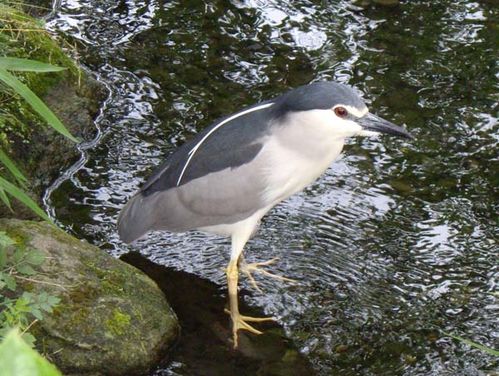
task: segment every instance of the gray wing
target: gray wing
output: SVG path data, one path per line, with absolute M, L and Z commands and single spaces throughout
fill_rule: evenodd
M 166 160 L 122 210 L 118 219 L 119 236 L 125 241 L 130 242 L 151 230 L 185 231 L 202 227 L 233 223 L 248 217 L 262 207 L 261 195 L 265 187 L 260 171 L 262 166 L 257 157 L 263 146 L 263 142 L 270 130 L 272 116 L 271 107 L 265 107 L 245 114 L 225 123 L 210 134 L 211 130 L 228 118 L 220 120 L 199 134 L 195 138 L 178 149 L 170 156 Z M 192 155 L 188 153 L 207 136 Z

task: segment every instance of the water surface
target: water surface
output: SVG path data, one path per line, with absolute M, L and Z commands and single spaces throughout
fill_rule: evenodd
M 96 122 L 101 131 L 96 139 L 83 144 L 81 161 L 61 177 L 47 193 L 46 203 L 53 216 L 66 228 L 118 256 L 132 249 L 119 241 L 114 224 L 119 209 L 167 154 L 219 117 L 311 81 L 334 80 L 355 86 L 363 92 L 372 111 L 398 124 L 405 124 L 417 139 L 409 142 L 388 138 L 352 140 L 345 149 L 345 156 L 305 191 L 285 201 L 266 216 L 256 237 L 248 243 L 245 255 L 248 262 L 280 257 L 268 270 L 300 281 L 293 285 L 266 278 L 258 279 L 264 293 L 255 292 L 246 299 L 277 318 L 320 375 L 484 375 L 498 370 L 498 359 L 450 338 L 443 333 L 453 333 L 491 347 L 499 347 L 498 151 L 498 10 L 493 1 L 404 1 L 398 6 L 361 9 L 346 1 L 182 1 L 153 1 L 63 0 L 49 27 L 77 42 L 80 60 L 110 88 L 110 96 Z M 134 248 L 154 262 L 208 279 L 225 289 L 224 267 L 229 259 L 229 241 L 195 232 L 186 234 L 154 234 Z M 181 367 L 174 363 L 158 372 L 176 376 Z

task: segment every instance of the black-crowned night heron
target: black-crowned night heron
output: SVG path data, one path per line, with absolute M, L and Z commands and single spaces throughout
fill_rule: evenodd
M 331 82 L 316 82 L 290 91 L 274 99 L 244 109 L 234 114 L 219 120 L 173 152 L 121 211 L 118 220 L 119 236 L 126 242 L 132 242 L 152 230 L 165 230 L 173 232 L 182 232 L 194 229 L 231 237 L 232 247 L 230 261 L 226 270 L 228 283 L 230 315 L 233 323 L 233 345 L 237 348 L 239 328 L 258 334 L 262 333 L 247 323 L 265 321 L 269 318 L 254 318 L 241 315 L 238 308 L 238 261 L 248 274 L 266 263 L 245 264 L 241 256 L 244 246 L 256 230 L 261 219 L 272 207 L 305 187 L 319 177 L 340 154 L 346 138 L 353 136 L 368 136 L 384 133 L 411 138 L 406 130 L 370 113 L 360 96 L 349 86 Z

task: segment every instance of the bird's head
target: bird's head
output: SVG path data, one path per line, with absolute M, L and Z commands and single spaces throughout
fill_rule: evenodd
M 339 139 L 343 139 L 354 136 L 371 136 L 383 133 L 408 138 L 413 138 L 405 129 L 371 113 L 358 93 L 352 88 L 346 85 L 332 82 L 317 82 L 292 90 L 278 99 L 280 111 L 284 113 L 297 115 L 301 122 L 317 125 L 326 134 Z

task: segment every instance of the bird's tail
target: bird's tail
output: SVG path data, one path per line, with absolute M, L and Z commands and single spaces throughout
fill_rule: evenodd
M 148 231 L 152 229 L 151 217 L 147 209 L 147 204 L 145 199 L 140 193 L 135 196 L 124 206 L 119 214 L 117 222 L 118 232 L 121 239 L 126 243 L 130 243 L 146 234 Z

